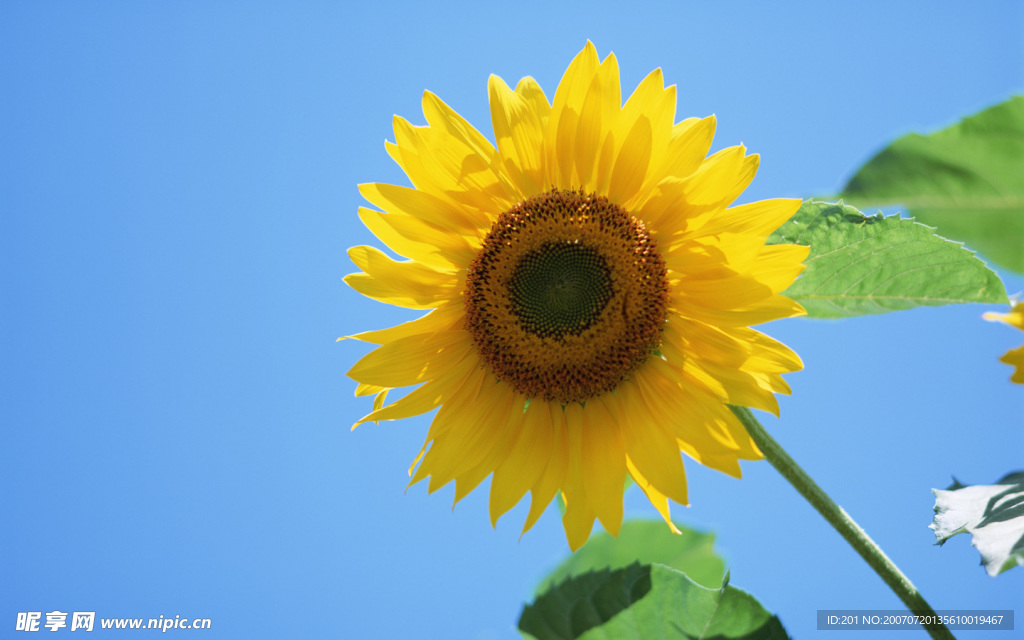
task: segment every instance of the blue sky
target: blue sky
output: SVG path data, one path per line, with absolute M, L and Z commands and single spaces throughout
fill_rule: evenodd
M 420 93 L 430 88 L 490 137 L 486 82 L 492 72 L 512 82 L 532 74 L 551 96 L 568 62 L 590 38 L 602 56 L 616 52 L 626 93 L 656 66 L 679 88 L 678 118 L 717 114 L 716 148 L 742 143 L 762 156 L 760 173 L 741 200 L 835 193 L 854 169 L 895 135 L 937 128 L 1024 90 L 1024 4 L 998 1 L 968 12 L 961 3 L 706 3 L 510 3 L 7 3 L 0 7 L 0 473 L 0 631 L 12 635 L 17 611 L 96 611 L 98 617 L 207 617 L 214 625 L 203 637 L 515 638 L 514 622 L 536 583 L 569 552 L 555 509 L 519 542 L 523 504 L 491 529 L 482 489 L 451 510 L 452 487 L 429 496 L 421 484 L 405 492 L 407 468 L 424 438 L 429 417 L 348 430 L 369 408 L 344 373 L 366 348 L 335 337 L 410 319 L 413 314 L 363 299 L 343 284 L 349 245 L 377 243 L 356 219 L 359 182 L 408 183 L 383 150 L 394 113 L 421 124 Z M 938 609 L 1014 608 L 1024 616 L 1024 570 L 988 579 L 966 537 L 933 547 L 931 492 L 951 479 L 983 484 L 1024 465 L 1024 391 L 996 359 L 1024 335 L 979 319 L 986 307 L 971 304 L 835 322 L 785 321 L 765 328 L 802 355 L 807 369 L 789 377 L 795 394 L 765 426 L 880 544 Z M 692 507 L 673 510 L 680 522 L 715 532 L 735 585 L 754 593 L 798 637 L 814 636 L 816 609 L 901 608 L 883 584 L 766 463 L 746 463 L 741 482 L 689 464 Z M 654 519 L 657 515 L 636 490 L 626 494 L 627 515 Z M 1010 293 L 1024 289 L 1024 278 L 1003 275 Z

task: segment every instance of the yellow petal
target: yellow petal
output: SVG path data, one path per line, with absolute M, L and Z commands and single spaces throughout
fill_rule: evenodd
M 1009 313 L 1004 314 L 993 312 L 985 312 L 982 317 L 987 320 L 1001 322 L 1017 328 L 1024 330 L 1024 301 L 1015 304 Z
M 636 195 L 644 181 L 650 162 L 652 147 L 652 130 L 650 120 L 645 116 L 640 116 L 627 134 L 617 158 L 609 187 L 609 197 L 613 202 L 625 203 Z
M 416 188 L 467 207 L 481 211 L 502 211 L 514 204 L 514 189 L 502 171 L 500 161 L 495 150 L 482 148 L 473 144 L 473 136 L 459 124 L 447 120 L 447 107 L 427 94 L 424 98 L 424 109 L 435 122 L 435 126 L 415 127 L 403 118 L 395 117 L 394 128 L 400 164 Z
M 363 383 L 358 383 L 355 393 L 356 397 L 377 394 L 391 387 L 387 387 L 374 385 L 370 385 Z
M 459 433 L 460 424 L 447 419 L 451 414 L 451 406 L 456 405 L 464 408 L 473 406 L 485 381 L 480 369 L 470 373 L 463 384 L 447 400 L 431 423 L 425 443 L 430 445 L 410 481 L 409 487 L 430 476 L 428 492 L 432 493 L 455 477 L 451 467 L 451 452 L 447 450 L 454 440 L 461 440 L 467 434 Z
M 792 299 L 777 294 L 759 302 L 735 309 L 719 309 L 693 304 L 682 295 L 671 292 L 670 297 L 672 306 L 683 315 L 712 325 L 729 328 L 750 326 L 784 318 L 805 315 L 805 311 L 801 305 Z
M 543 191 L 544 179 L 543 167 L 544 149 L 544 124 L 534 105 L 518 92 L 513 92 L 500 77 L 491 75 L 488 83 L 491 118 L 498 149 L 503 161 L 504 168 L 518 188 L 517 196 L 520 200 Z M 541 91 L 540 97 L 548 111 L 546 99 Z
M 727 332 L 723 329 L 690 319 L 671 315 L 666 325 L 665 338 L 677 345 L 681 353 L 690 357 L 715 362 L 721 365 L 736 368 L 743 367 L 749 358 L 750 346 L 733 335 L 733 330 Z
M 724 149 L 711 156 L 685 181 L 687 202 L 694 207 L 724 207 L 731 203 L 749 184 L 756 172 L 759 159 L 757 155 L 746 156 L 743 145 Z
M 445 437 L 446 441 L 453 440 L 457 433 L 462 441 L 445 446 L 452 461 L 452 478 L 457 481 L 455 501 L 459 501 L 473 488 L 467 485 L 459 489 L 458 482 L 461 478 L 463 484 L 476 482 L 473 487 L 497 467 L 497 461 L 508 452 L 503 448 L 509 440 L 510 434 L 499 425 L 489 428 L 481 428 L 481 424 L 489 424 L 495 415 L 504 416 L 520 409 L 522 399 L 505 385 L 496 383 L 491 376 L 485 376 L 484 383 L 474 404 L 474 408 L 458 411 L 450 419 L 458 422 Z
M 434 443 L 420 467 L 429 467 L 431 492 L 473 469 L 479 462 L 487 459 L 502 436 L 502 430 L 495 428 L 479 428 L 495 415 L 508 415 L 515 396 L 502 385 L 496 385 L 492 377 L 483 370 L 477 370 L 475 383 L 464 386 L 466 392 L 443 406 L 432 423 L 428 438 L 434 438 Z M 456 502 L 464 495 L 457 491 Z
M 509 407 L 505 413 L 509 418 L 503 421 L 500 417 L 495 421 L 502 426 L 484 430 L 490 432 L 481 449 L 489 449 L 486 453 L 481 452 L 475 463 L 459 472 L 455 479 L 456 483 L 455 499 L 456 503 L 467 495 L 489 475 L 493 473 L 515 444 L 521 428 L 524 399 L 520 394 L 515 393 L 503 386 L 503 392 L 510 395 Z M 473 461 L 467 460 L 467 465 Z
M 707 215 L 700 224 L 691 227 L 687 233 L 700 236 L 727 233 L 756 237 L 764 239 L 794 215 L 801 205 L 801 199 L 772 199 L 759 201 L 733 207 Z
M 464 238 L 445 231 L 414 217 L 395 213 L 384 213 L 365 208 L 359 208 L 359 217 L 372 233 L 398 254 L 444 271 L 454 268 L 463 268 L 470 263 L 475 256 L 475 252 Z
M 536 522 L 552 501 L 558 488 L 563 484 L 567 470 L 569 457 L 566 425 L 561 407 L 553 403 L 531 403 L 530 410 L 537 404 L 535 415 L 540 425 L 547 430 L 550 435 L 547 463 L 542 473 L 532 484 L 530 489 L 531 497 L 530 508 L 521 533 L 525 534 Z M 527 416 L 532 412 L 528 410 Z
M 1010 378 L 1012 382 L 1019 384 L 1024 384 L 1024 346 L 1009 351 L 1000 358 L 1000 361 L 1010 365 L 1016 367 L 1015 371 Z
M 462 327 L 464 320 L 464 306 L 457 302 L 447 302 L 418 319 L 385 329 L 365 332 L 338 338 L 338 340 L 353 339 L 376 344 L 383 344 L 391 341 L 410 336 L 447 330 Z
M 705 308 L 726 310 L 746 307 L 770 298 L 774 293 L 771 288 L 754 277 L 738 274 L 723 277 L 696 277 L 686 278 L 684 283 L 679 286 L 679 299 L 685 299 L 688 308 L 696 305 Z
M 551 108 L 550 104 L 543 90 L 535 80 L 531 77 L 524 77 L 518 83 L 515 90 L 516 94 L 523 98 L 538 117 L 541 124 L 546 124 L 550 116 Z
M 676 534 L 681 534 L 680 530 L 675 526 L 671 519 L 669 505 L 667 497 L 648 481 L 628 456 L 626 462 L 628 472 L 636 484 L 640 487 L 656 510 L 660 513 L 672 532 Z
M 355 264 L 365 272 L 347 275 L 344 281 L 359 293 L 382 302 L 413 309 L 430 309 L 440 306 L 458 294 L 462 287 L 456 274 L 437 271 L 423 264 L 413 261 L 397 262 L 373 247 L 357 246 L 349 249 L 348 254 Z
M 360 194 L 368 201 L 382 210 L 391 213 L 397 213 L 420 219 L 427 223 L 440 229 L 467 237 L 480 236 L 489 229 L 491 222 L 487 215 L 480 211 L 469 207 L 460 206 L 449 200 L 442 199 L 420 190 L 382 183 L 367 183 L 359 185 Z
M 489 507 L 492 525 L 505 513 L 516 505 L 541 476 L 548 464 L 552 449 L 553 435 L 549 414 L 544 403 L 536 402 L 529 405 L 523 413 L 510 417 L 521 427 L 518 437 L 505 458 L 497 467 L 492 480 Z
M 393 388 L 417 384 L 431 378 L 441 376 L 449 369 L 473 353 L 472 340 L 468 333 L 461 329 L 406 337 L 383 344 L 363 357 L 346 374 L 360 382 Z
M 568 448 L 568 466 L 562 493 L 566 508 L 563 517 L 563 524 L 571 550 L 575 551 L 583 545 L 590 536 L 595 518 L 594 512 L 588 499 L 592 490 L 591 486 L 587 485 L 583 470 L 584 461 L 583 438 L 583 411 L 579 404 L 571 404 L 564 407 L 565 420 Z
M 488 165 L 492 164 L 496 156 L 496 151 L 489 141 L 470 124 L 432 92 L 427 91 L 423 93 L 422 105 L 423 111 L 429 126 L 439 132 L 443 131 L 466 149 L 468 155 L 478 156 Z
M 583 50 L 573 59 L 562 78 L 554 96 L 546 137 L 551 144 L 548 150 L 548 176 L 550 184 L 563 188 L 574 188 L 573 175 L 575 152 L 575 139 L 578 124 L 584 101 L 599 67 L 598 56 L 593 44 L 589 40 Z
M 725 149 L 704 160 L 695 171 L 685 177 L 671 176 L 661 179 L 637 206 L 643 217 L 653 228 L 662 230 L 667 236 L 696 229 L 717 216 L 743 192 L 755 175 L 759 159 L 757 155 L 745 156 L 745 149 L 740 146 Z
M 389 389 L 384 389 L 375 395 L 373 403 L 373 410 L 375 411 L 379 410 L 383 407 L 387 397 Z
M 674 440 L 665 433 L 658 424 L 666 418 L 660 410 L 661 402 L 658 394 L 674 392 L 671 387 L 663 385 L 653 390 L 648 383 L 646 369 L 641 369 L 634 373 L 634 384 L 625 383 L 616 388 L 616 399 L 619 400 L 617 418 L 621 426 L 627 455 L 658 490 L 680 504 L 688 504 L 686 477 L 679 451 L 674 445 Z
M 622 107 L 622 113 L 617 134 L 624 137 L 640 117 L 648 120 L 654 138 L 659 144 L 666 147 L 672 133 L 676 107 L 676 89 L 674 85 L 665 89 L 662 70 L 658 68 L 649 73 L 640 83 Z
M 808 257 L 810 247 L 797 245 L 771 245 L 762 248 L 748 273 L 752 277 L 767 285 L 773 293 L 780 293 L 789 287 L 804 269 L 803 261 Z
M 738 340 L 743 341 L 750 350 L 750 355 L 745 368 L 766 373 L 785 373 L 803 370 L 803 364 L 798 355 L 785 345 L 755 330 L 740 328 L 734 330 Z
M 661 179 L 672 177 L 683 180 L 697 170 L 705 159 L 712 144 L 716 127 L 716 119 L 713 115 L 702 119 L 694 118 L 688 119 L 674 125 L 664 152 L 651 174 L 653 184 L 657 184 Z
M 726 391 L 729 404 L 754 408 L 768 412 L 778 417 L 779 413 L 778 403 L 770 386 L 770 382 L 768 377 L 739 369 L 720 366 L 711 362 L 702 362 L 698 365 L 718 380 Z
M 606 108 L 611 99 L 605 94 L 610 87 L 606 85 L 604 76 L 608 73 L 606 67 L 614 67 L 615 87 L 618 87 L 618 71 L 614 56 L 610 55 L 602 64 L 598 72 L 593 78 L 589 89 L 582 104 L 574 136 L 566 143 L 572 146 L 574 152 L 573 159 L 572 183 L 581 187 L 589 193 L 597 190 L 594 173 L 604 141 L 604 135 L 609 127 L 608 119 L 617 108 L 613 111 Z M 567 133 L 567 127 L 562 131 Z
M 353 425 L 353 429 L 359 425 L 369 421 L 378 422 L 384 420 L 393 420 L 411 417 L 429 412 L 439 406 L 456 392 L 464 383 L 469 372 L 479 365 L 479 360 L 475 357 L 468 357 L 450 370 L 446 376 L 435 380 L 431 380 L 414 389 L 400 399 L 370 413 L 362 418 Z
M 660 423 L 672 436 L 688 445 L 684 450 L 698 461 L 712 466 L 716 460 L 758 459 L 762 457 L 743 426 L 723 402 L 715 398 L 710 398 L 690 389 L 681 388 L 675 393 L 663 398 L 664 406 L 662 410 L 664 421 Z M 729 463 L 728 467 L 735 469 L 735 463 Z
M 613 535 L 617 535 L 622 521 L 623 513 L 623 489 L 626 471 L 625 464 L 626 456 L 619 425 L 615 422 L 600 398 L 592 398 L 582 411 L 582 481 L 586 488 L 587 500 L 603 527 Z

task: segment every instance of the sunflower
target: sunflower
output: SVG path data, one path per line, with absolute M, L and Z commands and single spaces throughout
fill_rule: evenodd
M 1004 314 L 989 312 L 983 313 L 983 318 L 987 320 L 1001 322 L 1019 329 L 1024 330 L 1024 301 L 1020 301 L 1013 306 L 1009 313 Z M 1024 345 L 1016 349 L 1012 349 L 1001 357 L 1000 361 L 1015 367 L 1015 370 L 1010 379 L 1012 383 L 1024 384 Z
M 489 78 L 489 102 L 496 146 L 431 92 L 424 92 L 425 127 L 394 117 L 395 142 L 385 146 L 414 187 L 364 183 L 359 192 L 378 209 L 361 208 L 358 215 L 371 232 L 404 260 L 398 262 L 372 246 L 353 247 L 348 253 L 360 270 L 344 280 L 359 293 L 388 304 L 430 311 L 415 321 L 350 337 L 378 345 L 347 372 L 357 383 L 356 396 L 375 395 L 373 410 L 355 424 L 407 418 L 438 409 L 410 471 L 412 485 L 427 478 L 430 493 L 454 480 L 456 503 L 491 475 L 489 508 L 492 525 L 529 492 L 531 503 L 522 532 L 530 529 L 558 492 L 566 504 L 562 523 L 573 551 L 587 541 L 596 518 L 614 536 L 623 520 L 623 485 L 628 474 L 672 528 L 668 501 L 689 504 L 681 452 L 709 467 L 740 478 L 739 461 L 763 457 L 727 405 L 748 406 L 779 414 L 775 393 L 790 393 L 780 374 L 803 368 L 795 352 L 748 326 L 804 313 L 799 304 L 779 294 L 799 275 L 808 247 L 764 244 L 768 235 L 796 212 L 800 200 L 776 199 L 730 207 L 754 177 L 759 159 L 738 145 L 708 156 L 716 123 L 714 116 L 675 121 L 676 86 L 665 87 L 660 68 L 647 75 L 623 106 L 616 58 L 610 54 L 602 62 L 590 41 L 567 68 L 551 103 L 533 78 L 523 78 L 513 90 L 496 75 Z M 387 404 L 389 390 L 416 386 L 402 397 Z

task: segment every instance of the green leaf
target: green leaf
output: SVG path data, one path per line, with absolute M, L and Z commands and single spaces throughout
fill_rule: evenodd
M 970 302 L 1007 303 L 1005 290 L 998 276 L 970 251 L 955 243 L 936 236 L 931 228 L 897 216 L 883 217 L 880 213 L 869 218 L 853 207 L 840 203 L 805 201 L 795 215 L 768 238 L 768 244 L 787 243 L 811 246 L 804 273 L 783 294 L 801 303 L 810 317 L 835 318 L 882 313 L 918 307 Z
M 938 545 L 960 533 L 971 533 L 972 543 L 978 550 L 989 575 L 993 577 L 1015 566 L 1024 565 L 1024 471 L 1018 471 L 1005 476 L 993 485 L 965 486 L 956 481 L 948 490 L 932 489 L 936 497 L 934 521 L 930 526 L 935 532 Z
M 665 566 L 633 564 L 622 569 L 594 571 L 570 578 L 549 590 L 524 609 L 519 621 L 519 630 L 539 640 L 607 640 L 629 638 L 691 639 L 720 638 L 755 640 L 780 640 L 788 637 L 778 618 L 770 614 L 749 594 L 730 586 L 711 589 L 698 585 L 680 572 Z
M 713 588 L 721 586 L 724 573 L 724 562 L 713 550 L 714 534 L 695 531 L 676 524 L 681 534 L 674 534 L 663 520 L 654 521 L 628 520 L 622 526 L 617 538 L 605 532 L 591 537 L 582 548 L 570 556 L 557 568 L 543 580 L 537 592 L 544 591 L 568 577 L 582 574 L 595 569 L 609 568 L 614 569 L 625 567 L 635 562 L 646 564 L 662 564 L 683 572 L 699 584 Z
M 857 205 L 903 204 L 917 220 L 936 227 L 939 235 L 965 242 L 994 262 L 1013 271 L 1024 272 L 1024 96 L 1018 96 L 961 121 L 957 124 L 929 135 L 910 134 L 899 138 L 859 169 L 843 190 L 841 197 Z

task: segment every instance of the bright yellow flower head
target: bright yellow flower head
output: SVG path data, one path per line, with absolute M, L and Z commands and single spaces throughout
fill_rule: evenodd
M 359 217 L 384 244 L 409 260 L 396 262 L 374 247 L 355 247 L 348 253 L 361 271 L 345 278 L 360 293 L 385 303 L 431 311 L 416 321 L 352 337 L 378 345 L 349 371 L 360 395 L 376 394 L 373 411 L 355 423 L 406 418 L 439 408 L 411 470 L 412 484 L 428 478 L 431 492 L 454 480 L 456 503 L 491 475 L 490 510 L 492 524 L 530 492 L 531 504 L 523 531 L 529 530 L 559 491 L 565 501 L 564 528 L 573 551 L 587 540 L 596 517 L 613 536 L 622 524 L 624 479 L 628 473 L 670 525 L 668 499 L 687 505 L 687 485 L 680 451 L 706 466 L 740 477 L 739 459 L 761 459 L 761 454 L 726 404 L 742 405 L 779 413 L 774 393 L 790 393 L 780 374 L 801 369 L 801 360 L 790 349 L 748 326 L 804 313 L 799 304 L 779 294 L 799 275 L 808 247 L 764 244 L 767 236 L 797 211 L 800 200 L 777 199 L 730 207 L 754 177 L 759 159 L 738 145 L 707 156 L 715 128 L 714 116 L 675 123 L 676 87 L 664 87 L 660 68 L 648 75 L 623 106 L 615 55 L 601 60 L 590 42 L 568 67 L 551 104 L 533 78 L 523 78 L 513 91 L 496 75 L 488 83 L 496 147 L 434 94 L 424 93 L 425 127 L 394 118 L 395 140 L 386 150 L 410 178 L 413 188 L 382 184 L 360 185 L 360 193 L 379 210 L 360 208 Z M 389 390 L 419 385 L 398 400 L 385 405 Z
M 982 317 L 987 320 L 1002 322 L 1019 329 L 1024 330 L 1024 301 L 1016 303 L 1009 313 L 1001 314 L 987 311 Z M 1012 349 L 1001 357 L 1000 361 L 1015 367 L 1015 370 L 1010 379 L 1013 383 L 1024 384 L 1024 345 L 1016 349 Z

